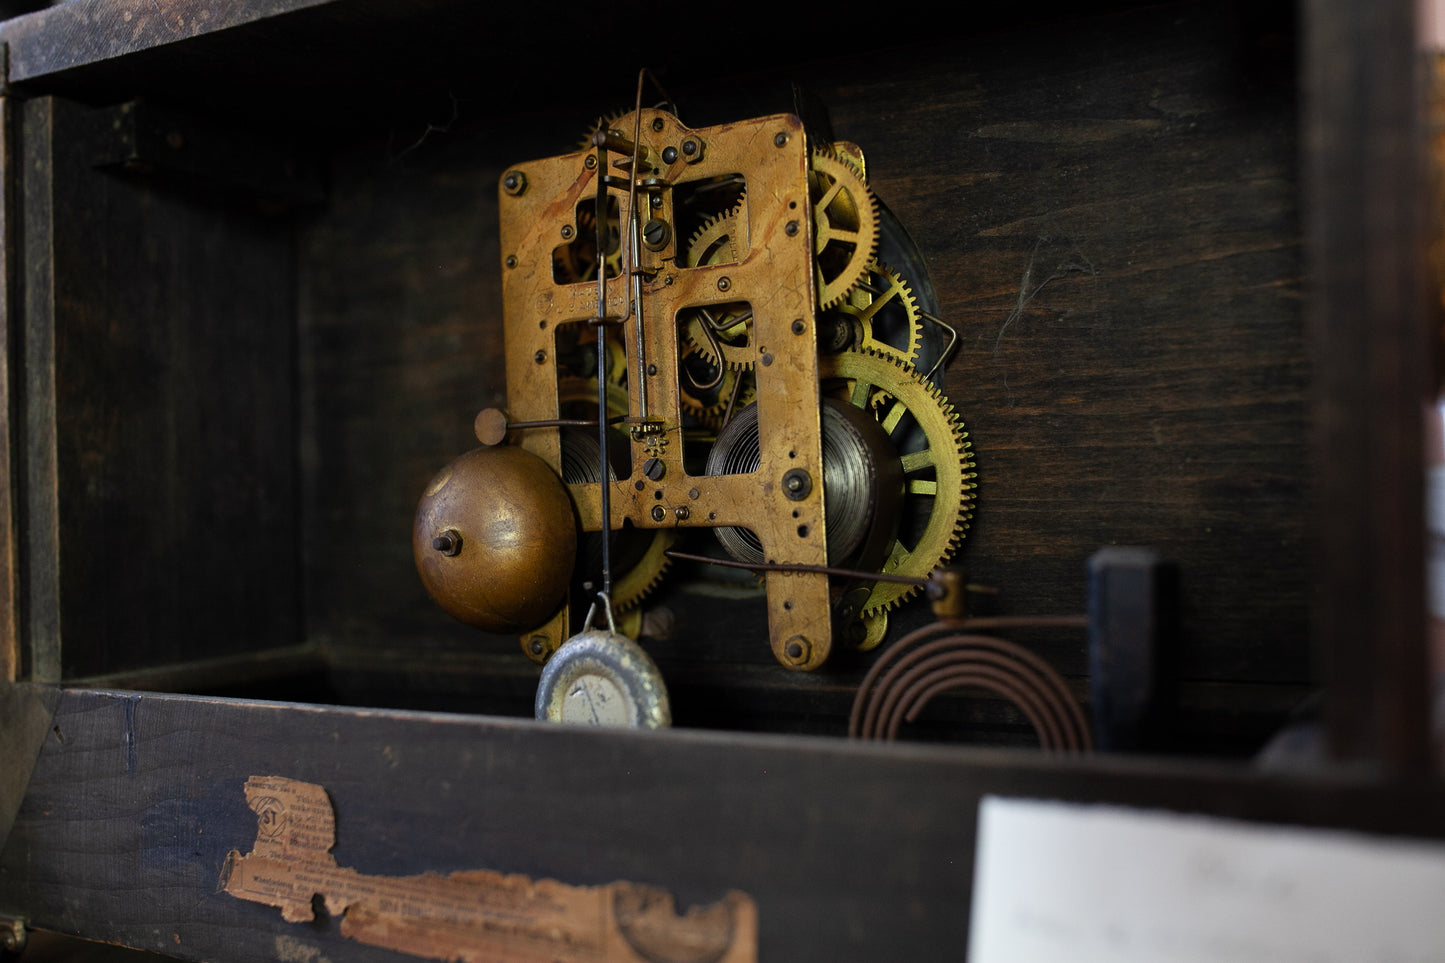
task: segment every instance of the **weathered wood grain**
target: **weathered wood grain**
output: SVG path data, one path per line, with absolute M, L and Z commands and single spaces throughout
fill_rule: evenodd
M 1319 658 L 1330 680 L 1329 729 L 1335 751 L 1347 758 L 1377 758 L 1398 766 L 1423 766 L 1428 754 L 1422 406 L 1436 394 L 1430 371 L 1435 348 L 1425 309 L 1431 300 L 1424 278 L 1424 149 L 1415 58 L 1384 53 L 1414 48 L 1415 8 L 1406 2 L 1381 5 L 1366 13 L 1349 4 L 1320 0 L 1307 5 L 1305 81 L 1312 96 L 1306 117 L 1312 337 L 1316 350 L 1316 437 L 1321 519 L 1319 574 L 1322 591 L 1314 611 Z
M 19 593 L 20 534 L 16 516 L 18 464 L 14 454 L 15 413 L 11 405 L 11 381 L 15 363 L 10 330 L 19 320 L 16 302 L 20 267 L 17 181 L 19 160 L 15 135 L 16 103 L 8 88 L 0 87 L 0 682 L 17 680 L 21 675 L 23 661 Z
M 295 431 L 294 280 L 290 224 L 194 184 L 172 185 L 95 169 L 95 161 L 110 159 L 111 117 L 56 98 L 26 104 L 24 194 L 26 205 L 25 371 L 28 612 L 30 638 L 38 653 L 35 678 L 80 677 L 300 643 Z
M 1334 825 L 1409 836 L 1445 836 L 1439 788 L 1374 787 L 1357 781 L 1265 778 L 1229 767 L 1049 761 L 1003 752 L 690 733 L 608 733 L 506 720 L 73 691 L 62 698 L 12 837 L 0 854 L 0 905 L 22 905 L 35 925 L 192 958 L 273 958 L 283 943 L 335 959 L 404 960 L 341 940 L 334 919 L 310 925 L 286 925 L 275 911 L 219 893 L 216 885 L 228 851 L 250 845 L 257 828 L 241 789 L 251 774 L 279 775 L 324 785 L 336 809 L 337 859 L 366 873 L 394 875 L 487 868 L 588 885 L 622 879 L 662 886 L 686 906 L 741 888 L 759 903 L 761 957 L 795 960 L 956 958 L 966 942 L 977 800 L 984 794 L 1117 802 L 1271 822 Z

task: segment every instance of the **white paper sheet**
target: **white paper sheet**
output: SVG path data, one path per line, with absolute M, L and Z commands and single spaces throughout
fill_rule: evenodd
M 1445 846 L 1347 833 L 1273 826 L 1116 807 L 986 797 L 980 804 L 968 963 L 1410 963 L 1445 962 Z

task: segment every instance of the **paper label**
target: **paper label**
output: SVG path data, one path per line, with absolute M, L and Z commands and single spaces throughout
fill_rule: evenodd
M 246 800 L 258 817 L 257 837 L 249 855 L 231 851 L 221 877 L 222 890 L 238 898 L 277 907 L 289 923 L 313 920 L 313 899 L 320 895 L 329 914 L 340 917 L 341 935 L 361 942 L 425 958 L 485 963 L 540 963 L 611 960 L 651 963 L 757 963 L 757 908 L 751 898 L 739 891 L 678 916 L 671 894 L 654 887 L 621 881 L 592 887 L 483 870 L 399 877 L 369 876 L 338 865 L 330 852 L 335 840 L 334 810 L 324 787 L 281 777 L 251 776 L 245 786 Z
M 1257 825 L 1213 818 L 1110 807 L 986 797 L 980 804 L 968 960 L 972 963 L 1035 963 L 1048 960 L 1107 963 L 1436 963 L 1445 958 L 1445 846 L 1332 831 Z

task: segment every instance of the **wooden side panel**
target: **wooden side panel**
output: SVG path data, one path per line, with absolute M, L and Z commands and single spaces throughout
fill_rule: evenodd
M 27 418 L 28 618 L 38 678 L 77 677 L 221 656 L 299 643 L 293 282 L 290 223 L 199 188 L 94 168 L 113 132 L 107 116 L 60 100 L 40 99 L 26 107 L 26 325 L 23 336 L 27 378 L 23 402 Z
M 242 788 L 250 775 L 281 776 L 322 785 L 336 811 L 336 861 L 368 874 L 401 875 L 487 868 L 584 886 L 627 880 L 664 888 L 685 908 L 741 889 L 759 906 L 759 958 L 797 960 L 960 958 L 966 945 L 977 803 L 982 794 L 1117 802 L 1265 821 L 1331 825 L 1418 836 L 1445 836 L 1440 791 L 1369 788 L 1346 782 L 1288 782 L 1219 767 L 1136 767 L 1101 761 L 1065 763 L 1003 753 L 776 738 L 718 738 L 698 733 L 620 734 L 501 720 L 69 691 L 57 710 L 12 836 L 0 854 L 0 907 L 23 909 L 34 925 L 197 959 L 409 959 L 344 940 L 334 916 L 309 924 L 285 924 L 278 911 L 217 891 L 229 850 L 247 851 L 258 829 Z
M 1315 612 L 1319 656 L 1330 682 L 1329 729 L 1334 750 L 1344 758 L 1376 758 L 1397 766 L 1421 766 L 1426 759 L 1428 732 L 1425 630 L 1422 407 L 1434 393 L 1429 372 L 1434 351 L 1426 311 L 1430 299 L 1424 282 L 1424 177 L 1417 62 L 1413 55 L 1417 5 L 1405 1 L 1372 5 L 1368 12 L 1351 4 L 1320 0 L 1304 5 L 1310 20 L 1306 39 L 1308 216 L 1312 276 L 1311 331 L 1317 362 L 1317 457 L 1320 474 L 1320 595 Z
M 11 381 L 19 375 L 18 359 L 12 348 L 11 332 L 19 317 L 13 299 L 16 293 L 20 258 L 17 247 L 19 215 L 17 185 L 19 160 L 15 132 L 16 101 L 6 85 L 0 88 L 0 682 L 13 681 L 20 676 L 22 659 L 18 589 L 18 533 L 16 511 L 18 465 L 12 445 L 17 434 L 15 420 L 18 413 L 11 403 Z
M 51 683 L 61 678 L 54 339 L 56 300 L 53 253 L 55 211 L 52 102 L 44 100 L 24 102 L 19 137 L 21 146 L 20 188 L 23 217 L 21 238 L 23 321 L 14 334 L 23 366 L 23 383 L 19 385 L 16 406 L 24 433 L 18 443 L 23 519 L 22 598 L 24 678 Z

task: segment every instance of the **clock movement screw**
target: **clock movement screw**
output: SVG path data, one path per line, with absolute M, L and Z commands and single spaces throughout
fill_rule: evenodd
M 661 219 L 654 218 L 649 220 L 643 228 L 642 234 L 644 245 L 649 249 L 655 251 L 659 250 L 666 246 L 670 238 L 670 226 Z
M 513 170 L 506 173 L 503 179 L 503 186 L 505 191 L 510 195 L 515 196 L 519 196 L 525 191 L 527 183 L 525 175 L 520 171 Z

